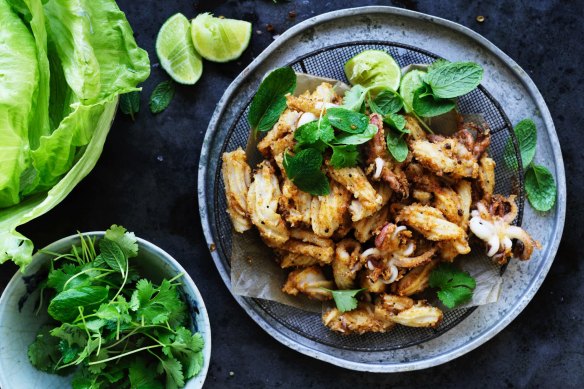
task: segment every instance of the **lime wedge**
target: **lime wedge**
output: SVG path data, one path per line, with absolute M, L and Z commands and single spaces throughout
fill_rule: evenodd
M 161 28 L 158 34 L 156 42 L 156 51 L 161 65 L 172 78 L 178 83 L 191 85 L 196 83 L 199 79 L 202 73 L 203 66 L 201 57 L 195 50 L 190 35 L 190 24 L 187 18 L 183 15 L 178 13 L 168 19 Z
M 399 89 L 399 93 L 404 101 L 404 107 L 406 112 L 411 112 L 412 108 L 414 93 L 423 83 L 423 79 L 426 73 L 426 72 L 419 70 L 411 70 L 404 75 L 401 82 Z
M 251 37 L 252 29 L 251 23 L 245 21 L 230 19 L 217 18 L 208 13 L 201 13 L 193 20 L 191 30 L 192 40 L 196 49 L 201 55 L 205 59 L 216 62 L 226 62 L 238 58 L 248 46 Z
M 352 85 L 359 84 L 366 87 L 370 87 L 379 83 L 382 87 L 397 91 L 400 83 L 401 69 L 392 56 L 386 52 L 381 50 L 367 50 L 358 54 L 345 63 L 344 69 L 346 76 Z

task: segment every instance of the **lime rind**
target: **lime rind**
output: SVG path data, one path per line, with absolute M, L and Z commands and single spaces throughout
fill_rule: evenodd
M 156 51 L 162 68 L 178 83 L 191 85 L 196 83 L 200 78 L 202 74 L 203 68 L 201 56 L 196 51 L 191 39 L 190 24 L 187 18 L 183 15 L 179 13 L 169 18 L 163 25 L 158 34 L 156 42 Z
M 217 18 L 208 13 L 204 13 L 198 15 L 192 22 L 191 28 L 192 40 L 195 48 L 201 55 L 205 59 L 216 62 L 227 62 L 239 58 L 243 52 L 248 47 L 251 37 L 252 31 L 252 27 L 251 23 L 244 21 L 232 19 Z

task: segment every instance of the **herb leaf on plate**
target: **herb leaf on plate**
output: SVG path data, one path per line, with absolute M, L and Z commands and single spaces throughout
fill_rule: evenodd
M 409 152 L 407 144 L 404 138 L 403 133 L 398 133 L 390 129 L 386 132 L 386 141 L 388 149 L 390 153 L 396 161 L 401 162 L 405 161 Z
M 343 108 L 328 108 L 326 114 L 328 120 L 332 126 L 342 131 L 349 133 L 356 134 L 364 132 L 366 130 L 369 123 L 369 119 L 366 115 Z
M 283 164 L 285 168 L 288 178 L 300 189 L 313 195 L 321 196 L 326 195 L 330 192 L 330 188 L 328 180 L 325 174 L 320 170 L 323 162 L 322 154 L 317 150 L 310 148 L 301 151 L 294 156 L 287 153 L 284 154 Z
M 435 98 L 432 94 L 427 84 L 425 84 L 415 91 L 412 106 L 415 113 L 423 117 L 432 117 L 441 115 L 450 111 L 455 108 L 455 100 Z
M 271 72 L 261 83 L 252 101 L 248 115 L 248 121 L 253 130 L 264 132 L 270 130 L 278 120 L 280 116 L 286 107 L 286 100 L 285 95 L 289 93 L 293 93 L 296 87 L 296 75 L 291 67 L 282 67 Z
M 163 111 L 168 107 L 174 96 L 175 91 L 175 87 L 173 82 L 169 80 L 160 83 L 156 86 L 152 93 L 150 97 L 150 106 L 151 112 L 155 114 L 159 113 Z
M 444 99 L 448 99 L 458 97 L 468 93 L 475 89 L 481 82 L 483 75 L 483 70 L 481 66 L 472 62 L 452 62 L 448 63 L 442 63 L 438 66 L 430 68 L 425 78 L 425 82 L 430 86 L 434 97 Z
M 522 119 L 514 128 L 514 132 L 516 136 L 522 161 L 522 165 L 525 170 L 528 167 L 532 161 L 535 155 L 537 139 L 537 132 L 535 123 L 530 119 Z M 508 167 L 515 170 L 518 168 L 517 157 L 511 137 L 505 145 L 504 155 L 504 159 Z
M 341 313 L 353 310 L 358 307 L 358 302 L 356 298 L 357 294 L 364 290 L 364 289 L 348 290 L 331 290 L 327 289 L 332 295 L 337 308 Z
M 550 171 L 545 167 L 540 165 L 530 164 L 530 165 L 525 174 L 525 188 L 529 202 L 536 210 L 544 212 L 550 210 L 555 204 L 557 194 L 557 190 L 554 178 Z
M 358 161 L 359 157 L 359 153 L 355 145 L 333 145 L 332 148 L 333 151 L 330 159 L 330 163 L 333 168 L 338 169 L 346 167 L 352 167 L 356 165 Z
M 472 298 L 473 292 L 476 287 L 476 281 L 469 273 L 461 271 L 452 264 L 442 263 L 430 273 L 429 283 L 430 287 L 440 289 L 437 294 L 442 303 L 449 308 L 453 308 L 463 303 L 467 302 Z

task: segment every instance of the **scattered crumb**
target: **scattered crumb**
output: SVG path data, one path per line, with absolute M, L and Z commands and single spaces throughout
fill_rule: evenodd
M 480 23 L 483 23 L 485 21 L 485 17 L 482 15 L 480 15 L 476 17 L 476 21 Z
M 275 40 L 276 39 L 281 35 L 277 34 L 275 35 L 273 35 L 273 39 Z
M 266 26 L 266 30 L 269 32 L 274 32 L 275 30 L 272 24 L 267 24 Z
M 229 374 L 230 377 L 232 377 L 236 374 L 232 371 L 230 371 Z
M 157 158 L 158 161 L 160 162 L 164 161 L 164 157 L 162 155 L 158 155 Z
M 213 252 L 216 250 L 216 245 L 213 243 L 211 243 L 209 247 L 209 249 L 212 253 Z
M 298 15 L 297 14 L 295 10 L 293 10 L 289 12 L 288 15 L 289 18 L 294 18 Z
M 260 30 L 256 30 L 256 34 L 261 35 L 262 33 L 262 31 Z

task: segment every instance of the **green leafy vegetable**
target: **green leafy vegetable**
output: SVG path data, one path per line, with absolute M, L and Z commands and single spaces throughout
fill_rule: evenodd
M 556 195 L 557 191 L 555 181 L 553 176 L 546 167 L 540 165 L 530 164 L 530 165 L 525 174 L 525 189 L 527 193 L 527 197 L 530 203 L 535 209 L 543 212 L 548 211 L 554 206 L 556 199 Z
M 449 308 L 453 308 L 472 299 L 473 292 L 476 287 L 476 281 L 469 273 L 461 271 L 451 264 L 443 263 L 434 269 L 430 275 L 429 282 L 430 287 L 440 289 L 437 294 L 442 303 Z
M 33 243 L 16 231 L 19 226 L 47 212 L 57 204 L 91 171 L 100 155 L 114 115 L 119 95 L 138 90 L 137 85 L 148 77 L 150 69 L 147 53 L 138 47 L 124 14 L 113 0 L 96 1 L 82 0 L 71 2 L 63 0 L 15 0 L 0 2 L 0 43 L 0 90 L 0 217 L 0 263 L 11 260 L 24 269 L 32 257 Z
M 262 132 L 270 130 L 277 121 L 286 107 L 286 100 L 285 95 L 294 92 L 296 85 L 296 75 L 291 67 L 284 67 L 272 71 L 262 82 L 257 92 L 252 101 L 248 115 L 248 120 L 253 130 Z
M 378 93 L 376 97 L 369 104 L 373 112 L 379 113 L 383 115 L 394 114 L 398 112 L 402 109 L 404 105 L 403 100 L 397 92 L 390 90 L 385 89 Z
M 455 108 L 455 102 L 450 99 L 440 99 L 434 97 L 426 84 L 415 91 L 412 106 L 415 113 L 423 117 L 432 117 L 441 115 L 450 111 Z
M 524 119 L 517 124 L 514 128 L 514 132 L 518 142 L 523 167 L 527 168 L 532 161 L 535 154 L 537 139 L 537 132 L 535 123 L 530 119 Z M 518 169 L 517 158 L 511 137 L 505 146 L 504 155 L 504 160 L 509 167 L 515 170 Z
M 139 91 L 129 92 L 124 94 L 120 96 L 120 104 L 119 102 L 120 109 L 123 113 L 130 116 L 132 120 L 135 120 L 135 114 L 139 112 L 140 108 L 140 99 L 141 95 Z
M 305 124 L 296 129 L 294 136 L 300 146 L 308 144 L 309 145 L 317 143 L 317 141 L 321 141 L 327 143 L 333 140 L 335 135 L 327 116 L 325 116 L 320 119 Z
M 356 165 L 358 161 L 359 157 L 359 153 L 355 145 L 340 145 L 338 146 L 333 146 L 332 149 L 333 151 L 330 159 L 330 163 L 333 168 L 338 169 L 346 167 L 351 167 Z
M 333 290 L 325 289 L 331 292 L 337 308 L 341 312 L 345 312 L 353 310 L 358 307 L 358 302 L 356 298 L 357 294 L 364 290 L 364 289 L 350 290 Z
M 349 90 L 345 93 L 343 100 L 343 107 L 349 110 L 356 111 L 360 111 L 361 108 L 365 100 L 366 95 L 370 88 L 366 88 L 358 84 L 355 85 Z
M 402 133 L 410 133 L 408 132 L 410 131 L 405 128 L 406 124 L 406 120 L 405 119 L 402 115 L 391 113 L 389 113 L 384 117 L 383 121 L 387 124 L 392 128 Z
M 469 62 L 452 62 L 446 63 L 442 62 L 437 66 L 431 67 L 425 77 L 425 82 L 431 87 L 432 93 L 435 98 L 448 99 L 458 97 L 468 93 L 475 89 L 481 82 L 483 74 L 483 70 L 481 66 L 475 63 Z
M 150 97 L 150 106 L 151 112 L 155 114 L 164 111 L 168 107 L 174 96 L 175 91 L 175 87 L 173 82 L 169 80 L 160 83 L 156 86 L 152 93 Z
M 203 352 L 204 342 L 202 336 L 187 328 L 187 307 L 180 295 L 177 280 L 181 275 L 169 280 L 164 280 L 158 285 L 147 279 L 137 279 L 133 265 L 127 260 L 138 255 L 137 238 L 122 227 L 113 225 L 97 244 L 92 238 L 82 238 L 80 244 L 72 247 L 71 251 L 53 259 L 46 288 L 53 293 L 47 312 L 59 322 L 42 328 L 28 350 L 29 361 L 38 369 L 49 373 L 68 374 L 75 369 L 72 381 L 73 388 L 124 387 L 157 388 L 169 387 L 176 388 L 184 386 L 188 379 L 198 374 L 203 366 Z
M 378 130 L 377 126 L 373 124 L 368 124 L 364 132 L 356 134 L 352 134 L 339 136 L 335 139 L 335 144 L 353 145 L 357 145 L 365 143 L 374 137 Z
M 392 130 L 388 130 L 386 136 L 386 141 L 388 149 L 393 157 L 399 162 L 403 162 L 407 157 L 409 150 L 402 133 L 397 133 Z
M 355 134 L 363 133 L 367 128 L 369 122 L 369 118 L 366 115 L 343 108 L 328 108 L 326 115 L 331 125 L 345 132 Z
M 301 190 L 314 195 L 327 195 L 330 191 L 330 186 L 325 174 L 321 170 L 323 159 L 321 153 L 314 149 L 310 148 L 302 151 L 293 156 L 285 152 L 283 162 L 288 178 Z

